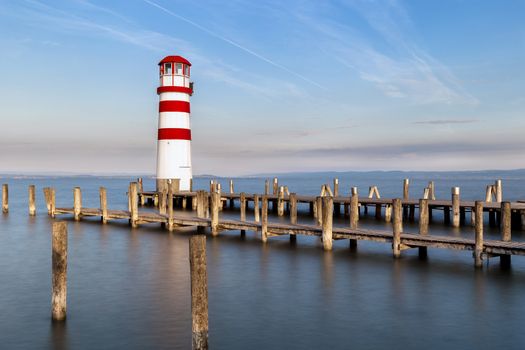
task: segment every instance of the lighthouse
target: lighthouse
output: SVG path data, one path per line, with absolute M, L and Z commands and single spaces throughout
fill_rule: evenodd
M 193 92 L 193 85 L 190 81 L 190 72 L 191 62 L 180 56 L 167 56 L 159 62 L 160 86 L 156 89 L 159 96 L 159 108 L 156 179 L 180 179 L 180 191 L 189 191 L 192 177 L 191 152 L 190 97 Z

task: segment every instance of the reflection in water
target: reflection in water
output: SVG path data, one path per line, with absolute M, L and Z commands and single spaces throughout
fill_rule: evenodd
M 67 322 L 54 322 L 50 321 L 50 332 L 49 336 L 51 345 L 54 350 L 65 350 L 69 349 L 68 339 L 67 326 Z

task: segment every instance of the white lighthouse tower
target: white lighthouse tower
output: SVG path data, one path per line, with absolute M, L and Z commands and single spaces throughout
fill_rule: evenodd
M 192 175 L 191 155 L 190 98 L 193 92 L 193 87 L 190 81 L 190 72 L 191 62 L 180 56 L 167 56 L 159 62 L 160 80 L 160 86 L 156 89 L 159 96 L 159 111 L 157 157 L 157 169 L 156 173 L 157 179 L 180 179 L 180 191 L 190 190 L 190 182 Z

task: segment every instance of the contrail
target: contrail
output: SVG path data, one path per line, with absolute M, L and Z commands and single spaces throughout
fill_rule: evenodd
M 291 70 L 286 67 L 267 58 L 239 44 L 208 29 L 188 19 L 169 10 L 150 0 L 142 0 L 145 2 L 195 27 L 205 32 L 210 35 L 230 44 L 255 57 L 259 59 L 291 74 L 305 81 L 322 89 L 326 89 L 325 87 L 317 83 L 298 73 Z

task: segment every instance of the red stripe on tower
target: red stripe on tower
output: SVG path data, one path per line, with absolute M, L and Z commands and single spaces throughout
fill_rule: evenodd
M 185 101 L 174 101 L 168 100 L 166 101 L 160 101 L 159 104 L 159 112 L 181 112 L 190 113 L 190 103 Z
M 175 128 L 160 128 L 162 129 L 158 129 L 158 140 L 191 140 L 191 130 L 189 129 Z

